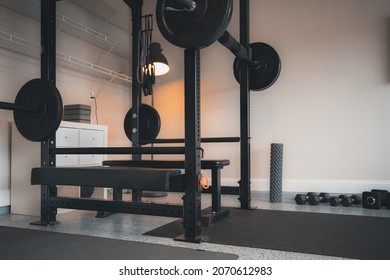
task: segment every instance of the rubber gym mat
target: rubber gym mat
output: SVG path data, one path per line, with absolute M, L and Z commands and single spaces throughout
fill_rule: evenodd
M 0 259 L 3 260 L 179 260 L 201 260 L 205 259 L 214 260 L 238 259 L 238 255 L 169 246 L 139 242 L 87 236 L 72 234 L 8 227 L 0 226 Z
M 206 242 L 219 244 L 295 252 L 356 259 L 374 260 L 383 259 L 390 260 L 390 248 L 389 244 L 390 228 L 390 218 L 342 215 L 284 211 L 266 210 L 252 210 L 230 209 L 232 215 L 209 227 L 202 227 L 202 234 L 208 237 Z M 153 230 L 144 234 L 153 236 L 174 237 L 183 233 L 182 221 L 178 220 Z

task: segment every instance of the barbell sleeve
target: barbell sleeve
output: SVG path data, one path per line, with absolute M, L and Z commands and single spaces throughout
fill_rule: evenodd
M 0 109 L 6 110 L 17 111 L 29 112 L 34 113 L 38 112 L 38 107 L 32 106 L 27 106 L 19 105 L 12 103 L 4 102 L 0 102 Z
M 248 53 L 248 52 L 232 35 L 227 31 L 225 31 L 221 37 L 218 40 L 221 44 L 231 51 L 235 56 L 248 62 L 252 62 L 251 58 Z

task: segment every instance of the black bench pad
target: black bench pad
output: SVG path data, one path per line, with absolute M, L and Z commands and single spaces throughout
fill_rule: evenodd
M 178 168 L 185 169 L 185 161 L 167 160 L 106 160 L 108 161 L 103 161 L 103 165 L 108 166 L 119 166 L 134 167 L 157 168 Z M 230 161 L 226 159 L 222 160 L 201 160 L 201 169 L 207 169 L 222 168 L 230 164 Z
M 98 166 L 94 167 L 68 167 L 46 168 L 33 168 L 31 176 L 31 185 L 64 185 L 106 187 L 117 188 L 127 188 L 151 191 L 169 191 L 172 178 L 180 177 L 181 171 L 179 170 L 158 169 L 150 168 L 119 167 L 107 167 Z

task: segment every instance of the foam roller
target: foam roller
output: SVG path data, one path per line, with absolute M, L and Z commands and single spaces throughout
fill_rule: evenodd
M 274 203 L 278 203 L 282 202 L 282 186 L 283 152 L 283 144 L 272 143 L 271 146 L 270 179 L 270 202 Z

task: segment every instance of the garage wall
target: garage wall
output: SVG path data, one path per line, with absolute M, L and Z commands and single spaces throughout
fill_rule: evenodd
M 39 0 L 0 1 L 0 55 L 0 100 L 9 102 L 13 102 L 17 93 L 24 83 L 31 79 L 40 77 L 40 41 Z M 64 104 L 86 104 L 92 106 L 92 123 L 97 123 L 95 103 L 89 97 L 91 92 L 96 97 L 98 108 L 97 112 L 99 124 L 108 126 L 108 141 L 111 146 L 126 146 L 130 144 L 123 130 L 123 119 L 131 105 L 130 96 L 131 83 L 125 83 L 88 71 L 81 67 L 64 63 L 57 59 L 57 87 L 61 93 Z M 130 11 L 124 3 L 118 0 L 114 5 L 108 6 L 104 1 L 94 2 L 93 6 L 89 3 L 90 7 L 103 9 L 106 14 L 96 15 L 75 1 L 61 1 L 57 3 L 57 11 L 59 15 L 75 20 L 83 26 L 106 35 L 128 48 L 130 43 L 129 32 L 131 25 L 130 21 L 120 26 L 111 22 L 110 17 L 114 18 L 117 23 L 119 17 L 129 17 Z M 57 21 L 57 51 L 81 59 L 86 62 L 101 66 L 131 76 L 130 64 L 129 60 L 118 57 L 117 52 L 109 52 L 111 46 L 100 43 L 80 32 L 79 33 L 62 22 Z M 0 208 L 10 204 L 10 190 L 11 142 L 10 124 L 13 120 L 12 111 L 0 111 Z M 12 39 L 16 41 L 22 38 L 24 43 L 29 42 L 31 46 L 27 47 L 10 42 L 8 35 L 17 36 Z M 20 170 L 20 172 L 31 172 L 28 170 Z
M 251 93 L 252 185 L 254 189 L 268 190 L 270 143 L 284 143 L 284 189 L 292 191 L 323 190 L 338 192 L 358 192 L 376 187 L 390 189 L 390 132 L 388 125 L 390 118 L 390 2 L 385 0 L 366 1 L 362 0 L 309 0 L 250 0 L 251 42 L 261 41 L 272 45 L 278 52 L 282 60 L 282 72 L 277 82 L 269 90 Z M 220 44 L 216 43 L 201 51 L 202 136 L 239 136 L 239 87 L 232 74 L 233 55 Z M 181 137 L 183 133 L 183 50 L 171 45 L 157 33 L 154 39 L 160 41 L 169 60 L 171 72 L 158 80 L 156 91 L 156 106 L 162 117 L 162 128 L 161 137 Z M 231 160 L 231 166 L 225 169 L 223 175 L 225 183 L 236 184 L 239 177 L 239 149 L 237 144 L 205 144 L 207 158 L 227 158 Z M 235 12 L 228 29 L 238 39 L 238 0 L 234 0 Z M 155 1 L 147 1 L 146 5 L 152 13 Z

